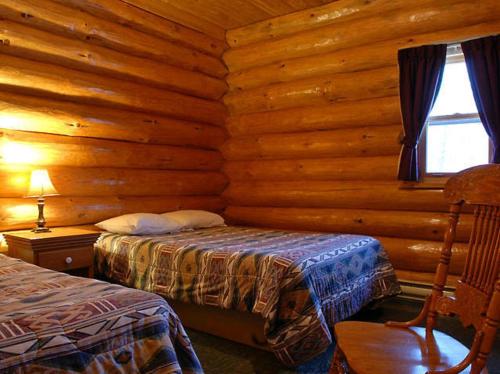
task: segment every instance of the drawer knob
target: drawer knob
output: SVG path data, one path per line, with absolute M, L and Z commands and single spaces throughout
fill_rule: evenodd
M 66 257 L 65 261 L 68 265 L 72 263 L 73 261 L 72 257 Z

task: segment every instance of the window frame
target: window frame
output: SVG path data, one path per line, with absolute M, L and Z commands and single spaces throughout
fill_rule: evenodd
M 481 122 L 478 112 L 464 114 L 456 113 L 449 115 L 430 117 L 427 119 L 419 142 L 417 148 L 419 168 L 419 181 L 434 181 L 443 180 L 443 181 L 456 174 L 456 172 L 427 172 L 427 166 L 426 162 L 427 156 L 427 134 L 429 125 L 449 125 L 474 122 Z M 462 52 L 460 44 L 448 45 L 446 64 L 466 62 Z M 488 162 L 491 162 L 493 155 L 493 149 L 491 139 L 488 143 Z

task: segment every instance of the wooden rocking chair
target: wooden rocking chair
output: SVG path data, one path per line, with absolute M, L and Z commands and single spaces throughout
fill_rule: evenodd
M 475 374 L 487 372 L 485 366 L 487 358 L 492 349 L 500 319 L 500 248 L 500 165 L 483 165 L 465 170 L 450 179 L 446 185 L 444 194 L 451 204 L 448 229 L 445 234 L 444 241 L 431 295 L 428 296 L 421 312 L 414 320 L 407 322 L 388 322 L 384 324 L 345 321 L 334 325 L 337 345 L 330 373 L 405 374 L 427 373 L 434 374 L 451 374 L 463 372 Z M 465 267 L 453 297 L 442 295 L 446 281 L 459 214 L 464 203 L 475 206 L 474 220 Z M 434 329 L 436 318 L 440 315 L 457 315 L 465 327 L 472 325 L 475 329 L 476 333 L 470 350 L 451 337 Z M 426 327 L 416 327 L 424 322 Z

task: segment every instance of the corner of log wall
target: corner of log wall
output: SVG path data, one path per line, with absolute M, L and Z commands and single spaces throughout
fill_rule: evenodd
M 466 1 L 342 0 L 229 31 L 224 42 L 145 12 L 121 0 L 50 0 L 24 2 L 4 0 L 0 3 L 0 174 L 0 230 L 30 227 L 35 215 L 33 201 L 22 198 L 30 170 L 41 167 L 48 169 L 62 196 L 48 199 L 47 218 L 54 225 L 86 225 L 122 213 L 144 210 L 158 212 L 186 207 L 223 211 L 235 223 L 285 228 L 349 232 L 375 235 L 384 245 L 400 275 L 418 280 L 433 272 L 446 220 L 446 203 L 438 190 L 401 190 L 396 175 L 402 129 L 398 96 L 397 49 L 424 44 L 455 42 L 500 32 L 500 11 L 496 0 Z M 471 217 L 466 213 L 460 226 L 452 264 L 452 273 L 457 274 L 464 260 Z

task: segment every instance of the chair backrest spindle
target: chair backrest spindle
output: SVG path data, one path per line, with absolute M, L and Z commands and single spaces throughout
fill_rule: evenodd
M 494 274 L 496 266 L 495 261 L 498 249 L 499 223 L 499 207 L 493 206 L 478 205 L 475 210 L 475 217 L 471 235 L 466 263 L 461 279 L 462 282 L 471 286 L 488 294 L 493 287 L 491 276 Z

